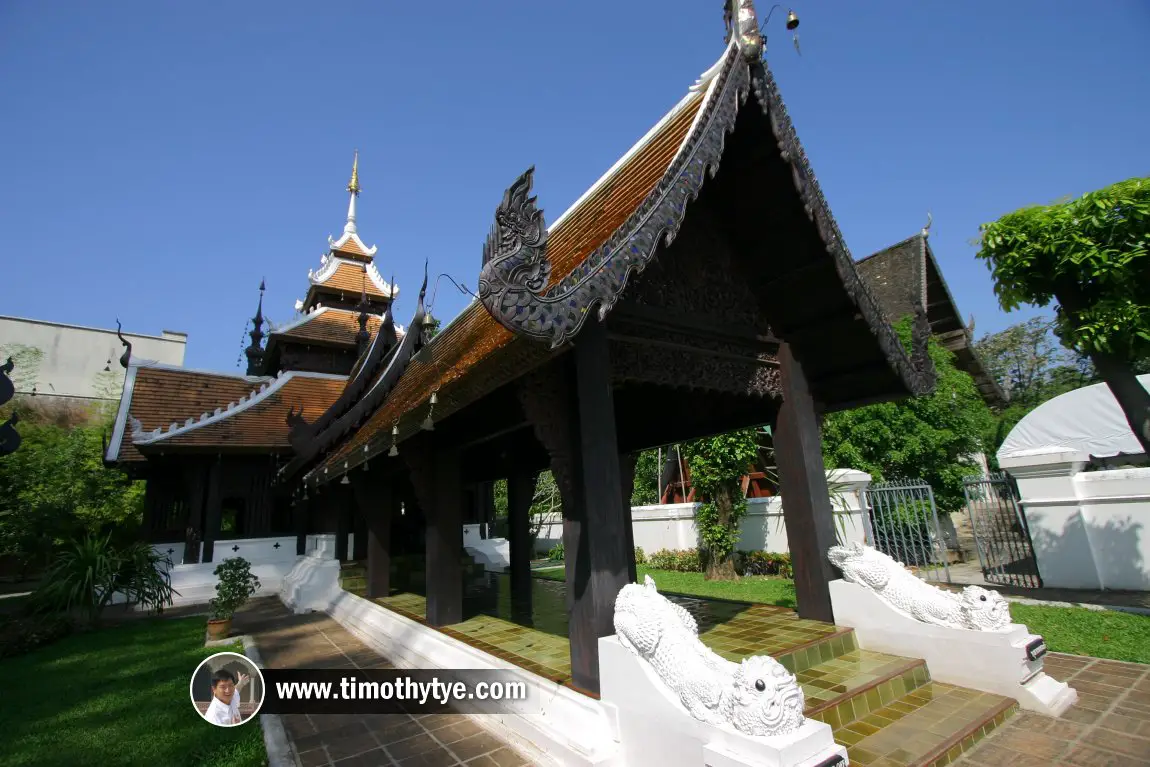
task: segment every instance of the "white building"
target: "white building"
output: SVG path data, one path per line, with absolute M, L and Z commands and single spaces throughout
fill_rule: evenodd
M 12 356 L 15 366 L 11 375 L 17 394 L 43 396 L 79 401 L 119 401 L 126 371 L 118 360 L 125 351 L 115 329 L 102 329 L 0 315 L 0 362 Z M 187 333 L 164 330 L 157 336 L 124 332 L 123 337 L 132 346 L 133 359 L 147 359 L 175 366 L 183 366 L 187 339 Z

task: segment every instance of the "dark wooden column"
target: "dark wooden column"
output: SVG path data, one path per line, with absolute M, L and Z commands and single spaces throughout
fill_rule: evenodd
M 816 404 L 812 398 L 801 363 L 794 358 L 790 345 L 783 343 L 779 355 L 783 401 L 774 430 L 773 438 L 784 516 L 793 568 L 798 613 L 801 618 L 830 622 L 834 621 L 828 585 L 836 576 L 825 552 L 836 543 L 835 526 L 823 459 Z
M 462 621 L 463 574 L 461 561 L 463 553 L 463 508 L 465 503 L 460 456 L 455 450 L 434 446 L 429 435 L 410 440 L 401 451 L 411 471 L 413 487 L 426 519 L 426 621 L 433 626 L 451 625 Z
M 633 495 L 635 474 L 638 457 L 637 453 L 620 455 L 620 471 L 623 500 L 623 507 L 626 517 L 625 531 L 628 556 L 628 574 L 629 582 L 637 582 L 637 572 L 635 558 L 634 531 L 633 522 L 631 514 L 631 500 Z
M 353 510 L 351 506 L 351 493 L 346 489 L 350 486 L 343 486 L 337 483 L 330 483 L 328 487 L 324 488 L 324 501 L 327 506 L 329 519 L 334 514 L 336 525 L 335 557 L 339 562 L 345 562 L 349 560 L 348 537 L 352 530 L 352 524 Z
M 359 562 L 366 560 L 368 549 L 368 543 L 369 529 L 365 515 L 361 512 L 353 514 L 353 544 L 352 559 Z
M 183 478 L 184 496 L 187 502 L 187 513 L 185 527 L 185 548 L 182 563 L 187 564 L 199 563 L 200 558 L 200 548 L 199 543 L 202 539 L 204 526 L 204 491 L 206 483 L 206 467 L 195 459 L 191 459 L 184 465 Z
M 392 485 L 379 473 L 356 472 L 356 477 L 352 483 L 359 518 L 363 520 L 366 529 L 365 542 L 367 565 L 367 594 L 368 598 L 387 597 L 390 592 L 391 534 L 393 508 Z
M 205 503 L 202 562 L 207 563 L 214 561 L 214 543 L 220 532 L 222 504 L 220 483 L 222 466 L 220 457 L 216 456 L 211 462 L 208 474 Z
M 576 504 L 585 527 L 579 531 L 579 550 L 575 559 L 576 583 L 583 587 L 574 595 L 577 603 L 570 628 L 572 677 L 574 685 L 595 693 L 599 693 L 598 638 L 615 634 L 613 623 L 614 603 L 619 590 L 627 584 L 634 557 L 633 548 L 628 552 L 629 503 L 625 506 L 617 439 L 606 326 L 592 318 L 575 340 L 576 387 L 578 404 L 580 449 L 580 481 L 577 487 L 583 502 Z M 589 578 L 581 577 L 578 570 L 589 565 Z
M 305 491 L 305 495 L 295 499 L 293 503 L 293 519 L 296 536 L 296 555 L 303 555 L 307 553 L 306 548 L 308 525 L 308 519 L 311 506 L 310 494 Z
M 529 614 L 531 602 L 531 574 L 530 565 L 532 557 L 530 534 L 530 508 L 534 495 L 538 475 L 528 470 L 517 469 L 507 478 L 508 518 L 508 529 L 510 552 L 510 568 L 511 596 L 513 605 L 525 609 Z

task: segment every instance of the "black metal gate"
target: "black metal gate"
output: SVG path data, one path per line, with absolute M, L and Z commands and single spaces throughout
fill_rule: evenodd
M 997 473 L 984 477 L 974 477 L 964 480 L 964 490 L 970 522 L 983 576 L 990 583 L 1030 588 L 1041 588 L 1042 582 L 1037 566 L 1026 518 L 1020 505 L 1017 488 L 1012 478 L 1005 474 Z
M 915 571 L 925 580 L 947 583 L 951 581 L 947 552 L 940 527 L 932 487 L 921 480 L 900 480 L 870 485 L 865 492 L 868 513 L 865 518 L 867 543 Z

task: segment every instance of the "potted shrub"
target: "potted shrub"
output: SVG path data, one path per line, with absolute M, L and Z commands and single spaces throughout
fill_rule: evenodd
M 260 581 L 250 570 L 250 563 L 241 556 L 224 560 L 214 571 L 218 579 L 216 590 L 217 595 L 210 603 L 210 614 L 208 622 L 208 631 L 210 639 L 221 639 L 229 636 L 233 614 L 260 588 Z

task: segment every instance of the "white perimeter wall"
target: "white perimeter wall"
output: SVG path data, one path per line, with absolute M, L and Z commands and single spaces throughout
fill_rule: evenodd
M 699 503 L 632 507 L 632 519 L 635 545 L 649 555 L 660 550 L 685 550 L 699 547 L 699 535 L 694 522 L 694 515 Z M 770 498 L 747 499 L 747 513 L 741 522 L 738 549 L 744 551 L 759 550 L 780 553 L 790 552 L 783 517 L 784 495 Z M 865 531 L 862 510 L 865 506 L 864 492 L 872 479 L 868 473 L 849 469 L 837 469 L 826 472 L 829 481 L 844 485 L 840 505 L 835 506 L 836 526 L 848 543 L 865 539 Z M 562 520 L 558 516 L 544 523 L 536 542 L 536 550 L 544 552 L 562 540 Z
M 1084 472 L 1089 456 L 1085 453 L 1056 448 L 1040 448 L 1000 459 L 1000 466 L 1017 479 L 1023 510 L 1029 527 L 1039 572 L 1046 587 L 1079 589 L 1150 590 L 1150 468 L 1133 468 Z

